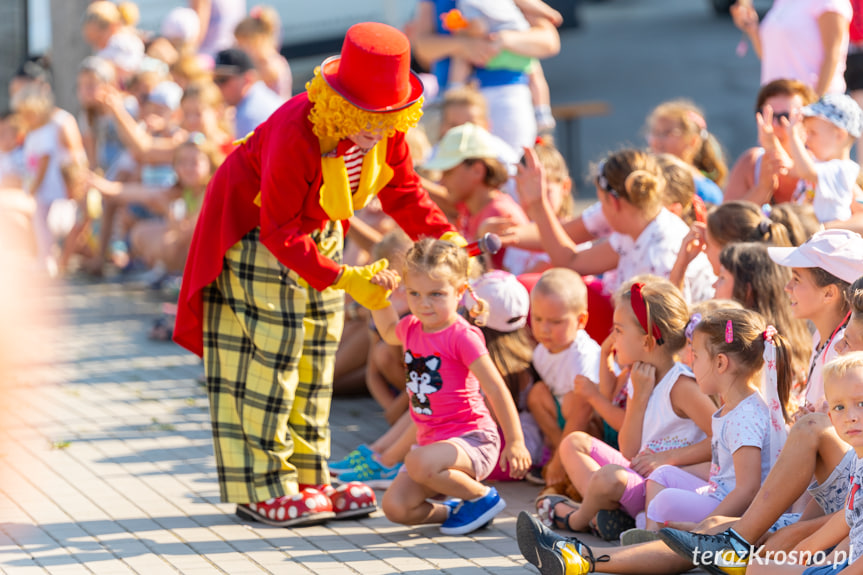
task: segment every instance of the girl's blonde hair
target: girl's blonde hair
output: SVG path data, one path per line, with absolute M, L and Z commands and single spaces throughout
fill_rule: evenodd
M 106 0 L 98 0 L 89 4 L 85 13 L 84 18 L 84 23 L 92 23 L 104 29 L 110 26 L 125 23 L 124 17 L 119 7 L 113 2 Z
M 749 378 L 764 366 L 763 356 L 766 339 L 771 336 L 776 352 L 777 390 L 784 418 L 788 422 L 790 394 L 793 380 L 792 360 L 787 340 L 781 334 L 768 334 L 767 329 L 768 325 L 763 316 L 755 311 L 743 309 L 720 309 L 707 314 L 695 328 L 695 333 L 703 333 L 707 338 L 707 350 L 711 358 L 716 357 L 720 353 L 733 358 L 737 364 L 743 371 L 742 376 Z
M 271 6 L 260 5 L 254 7 L 249 11 L 249 15 L 238 23 L 235 28 L 234 34 L 237 39 L 250 39 L 263 37 L 271 39 L 275 45 L 277 40 L 281 25 L 280 19 L 277 11 Z
M 686 343 L 685 330 L 690 318 L 687 304 L 678 288 L 666 279 L 649 275 L 640 275 L 624 283 L 616 294 L 615 305 L 619 305 L 623 302 L 631 306 L 631 293 L 633 284 L 640 282 L 644 284 L 641 290 L 647 312 L 647 330 L 640 326 L 646 334 L 652 334 L 654 324 L 658 327 L 663 340 L 662 348 L 672 355 L 682 349 Z
M 23 110 L 30 110 L 41 117 L 45 117 L 51 114 L 54 108 L 54 101 L 52 93 L 42 86 L 35 84 L 31 84 L 20 89 L 12 99 L 11 104 L 12 110 L 19 114 Z
M 417 125 L 422 115 L 422 99 L 399 111 L 383 113 L 368 112 L 353 105 L 327 85 L 321 74 L 320 67 L 314 70 L 314 76 L 306 85 L 309 100 L 314 104 L 309 116 L 312 123 L 314 134 L 320 138 L 340 139 L 359 134 L 364 131 L 383 134 L 386 138 L 393 136 L 396 131 L 404 132 Z
M 120 2 L 117 6 L 121 23 L 129 27 L 135 27 L 139 23 L 140 17 L 140 11 L 138 5 L 134 2 L 128 1 L 130 2 Z
M 689 226 L 695 222 L 695 209 L 693 205 L 693 198 L 696 192 L 694 180 L 690 166 L 672 154 L 663 153 L 655 155 L 662 170 L 665 181 L 664 205 L 668 206 L 677 202 L 681 207 L 681 217 Z
M 746 308 L 758 312 L 781 333 L 787 338 L 793 362 L 794 373 L 803 376 L 811 353 L 811 336 L 804 321 L 794 318 L 788 305 L 775 305 L 785 298 L 784 287 L 791 277 L 790 269 L 777 264 L 769 257 L 766 244 L 757 242 L 730 243 L 722 251 L 719 256 L 720 263 L 734 278 L 732 297 Z
M 714 240 L 721 246 L 737 242 L 751 242 L 755 241 L 769 244 L 775 246 L 791 246 L 788 228 L 783 222 L 775 221 L 769 216 L 765 214 L 759 206 L 752 202 L 736 200 L 723 203 L 710 211 L 707 218 L 707 228 Z
M 477 304 L 469 311 L 477 325 L 484 326 L 483 314 L 487 315 L 489 308 L 488 303 L 477 296 L 468 282 L 470 271 L 470 260 L 467 252 L 452 242 L 427 238 L 423 238 L 415 243 L 406 253 L 402 274 L 405 278 L 412 273 L 421 273 L 433 278 L 446 281 L 458 289 L 466 287 Z
M 452 242 L 430 238 L 421 238 L 406 252 L 403 273 L 404 277 L 412 273 L 422 273 L 437 279 L 444 279 L 454 286 L 460 288 L 468 283 L 469 273 L 469 258 L 467 252 Z M 445 272 L 448 267 L 449 273 Z
M 649 212 L 660 209 L 664 202 L 664 195 L 665 181 L 660 167 L 654 155 L 644 151 L 635 149 L 625 149 L 610 155 L 604 161 L 599 164 L 597 171 L 597 183 L 602 190 L 614 196 L 625 200 L 642 211 Z
M 648 117 L 648 125 L 661 117 L 675 123 L 685 136 L 698 135 L 700 143 L 694 154 L 692 161 L 693 165 L 707 177 L 717 183 L 720 187 L 724 187 L 728 170 L 721 147 L 717 139 L 708 131 L 704 113 L 692 101 L 681 99 L 663 103 L 656 107 Z

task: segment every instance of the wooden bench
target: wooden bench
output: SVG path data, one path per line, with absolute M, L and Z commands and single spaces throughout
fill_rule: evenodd
M 552 114 L 558 124 L 559 133 L 562 133 L 562 138 L 566 143 L 562 152 L 574 181 L 579 182 L 582 177 L 580 119 L 588 117 L 595 117 L 608 116 L 611 112 L 611 107 L 607 101 L 583 101 L 552 105 Z

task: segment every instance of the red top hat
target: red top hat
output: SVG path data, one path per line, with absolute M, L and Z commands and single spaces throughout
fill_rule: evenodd
M 322 63 L 322 76 L 329 86 L 356 107 L 371 112 L 390 112 L 403 109 L 414 103 L 422 96 L 423 88 L 421 81 L 410 69 L 410 45 L 406 36 L 395 28 L 382 23 L 367 22 L 354 25 L 347 31 L 340 55 L 329 58 Z

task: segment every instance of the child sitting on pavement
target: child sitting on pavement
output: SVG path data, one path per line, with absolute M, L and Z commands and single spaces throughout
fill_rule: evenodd
M 383 510 L 389 520 L 406 525 L 439 523 L 445 535 L 467 534 L 485 525 L 507 505 L 494 488 L 480 483 L 500 461 L 516 477 L 523 476 L 530 464 L 515 406 L 502 378 L 490 358 L 481 332 L 458 315 L 457 309 L 464 291 L 468 289 L 468 252 L 449 242 L 425 239 L 416 243 L 407 254 L 403 276 L 411 315 L 400 319 L 391 305 L 371 312 L 383 339 L 394 345 L 400 343 L 404 346 L 410 397 L 410 412 L 417 429 L 417 444 L 406 457 L 403 472 L 399 473 L 383 497 Z M 386 269 L 375 274 L 372 282 L 392 290 L 400 282 L 399 274 Z M 430 503 L 428 499 L 441 494 L 460 499 L 455 505 Z M 497 423 L 502 429 L 506 444 L 501 450 Z M 492 405 L 497 421 L 492 418 L 485 401 Z M 481 301 L 477 311 L 487 311 Z
M 544 472 L 546 484 L 551 485 L 564 480 L 565 474 L 557 449 L 563 437 L 575 431 L 587 431 L 593 411 L 590 403 L 575 401 L 574 380 L 581 375 L 593 382 L 599 381 L 600 346 L 583 330 L 588 320 L 587 301 L 587 289 L 580 275 L 572 270 L 561 268 L 553 268 L 543 273 L 531 293 L 531 326 L 533 334 L 538 343 L 533 353 L 533 364 L 540 378 L 530 389 L 527 399 L 528 409 L 538 424 L 553 455 Z

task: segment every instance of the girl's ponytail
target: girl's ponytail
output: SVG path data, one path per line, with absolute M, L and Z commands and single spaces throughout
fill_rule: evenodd
M 763 335 L 765 366 L 768 372 L 766 389 L 764 389 L 765 397 L 770 397 L 774 388 L 771 384 L 769 372 L 774 369 L 776 376 L 775 389 L 784 422 L 790 424 L 790 415 L 793 410 L 791 402 L 791 392 L 794 382 L 793 358 L 789 340 L 776 332 L 774 326 L 768 326 Z M 773 350 L 774 358 L 768 359 L 771 346 Z

